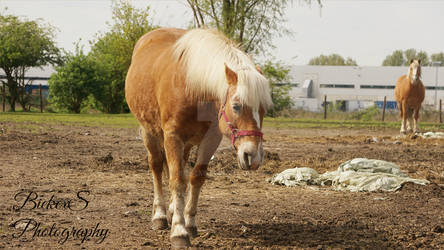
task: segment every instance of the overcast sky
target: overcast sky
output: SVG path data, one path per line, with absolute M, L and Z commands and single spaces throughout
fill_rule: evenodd
M 276 48 L 272 53 L 275 60 L 280 60 L 287 64 L 299 65 L 307 64 L 310 58 L 323 54 L 337 53 L 345 57 L 352 57 L 360 66 L 379 66 L 387 55 L 398 49 L 403 49 L 413 48 L 426 51 L 429 55 L 433 53 L 444 51 L 444 1 L 436 0 L 420 0 L 416 1 L 402 0 L 322 0 L 323 6 L 321 10 L 315 2 L 311 6 L 296 3 L 289 6 L 287 10 L 288 25 L 296 34 L 292 37 L 285 36 L 274 40 Z M 30 19 L 41 18 L 58 28 L 57 39 L 59 46 L 69 50 L 74 48 L 73 43 L 81 39 L 88 48 L 88 42 L 98 32 L 107 30 L 106 22 L 111 20 L 111 0 L 0 0 L 0 9 L 8 8 L 6 13 L 15 15 L 24 16 Z M 191 15 L 185 4 L 186 0 L 132 0 L 137 7 L 143 7 L 149 5 L 154 12 L 153 19 L 157 25 L 174 27 L 186 27 L 191 19 Z

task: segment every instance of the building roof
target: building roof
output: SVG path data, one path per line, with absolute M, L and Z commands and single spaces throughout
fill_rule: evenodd
M 32 84 L 34 85 L 38 85 L 40 84 L 44 85 L 48 85 L 48 81 L 52 73 L 55 73 L 55 70 L 53 66 L 45 66 L 41 68 L 37 67 L 33 68 L 30 68 L 25 74 L 25 79 L 30 80 L 32 80 Z M 6 75 L 2 69 L 0 69 L 0 79 L 5 79 Z

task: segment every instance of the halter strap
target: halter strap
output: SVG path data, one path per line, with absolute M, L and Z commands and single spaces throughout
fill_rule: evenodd
M 234 126 L 229 120 L 226 114 L 225 109 L 227 99 L 228 95 L 228 91 L 224 103 L 219 114 L 219 119 L 218 117 L 219 121 L 222 116 L 224 119 L 231 131 L 231 140 L 233 147 L 237 150 L 236 146 L 235 145 L 235 140 L 240 137 L 245 136 L 255 136 L 260 137 L 262 141 L 263 139 L 263 134 L 261 131 L 255 130 L 240 130 L 235 127 Z

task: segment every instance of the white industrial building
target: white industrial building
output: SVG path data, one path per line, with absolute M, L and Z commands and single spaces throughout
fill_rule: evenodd
M 394 99 L 394 87 L 397 79 L 402 75 L 407 73 L 409 67 L 388 67 L 334 66 L 304 66 L 291 66 L 289 74 L 290 78 L 290 82 L 281 84 L 290 85 L 290 96 L 294 104 L 294 108 L 317 112 L 323 109 L 324 96 L 326 95 L 328 103 L 342 104 L 341 107 L 344 111 L 352 111 L 367 108 L 376 104 L 381 108 L 385 95 L 387 99 L 386 109 L 396 108 L 396 103 Z M 423 107 L 432 109 L 436 108 L 435 101 L 439 104 L 439 99 L 444 99 L 444 67 L 422 67 L 422 80 L 426 88 L 426 95 Z M 44 67 L 42 68 L 32 68 L 26 74 L 26 80 L 32 80 L 32 88 L 37 88 L 41 83 L 46 97 L 48 88 L 48 80 L 50 75 L 56 71 L 51 67 Z M 5 78 L 3 71 L 0 70 L 0 80 Z M 436 79 L 438 80 L 436 90 L 435 89 Z
M 327 102 L 336 103 L 341 103 L 343 111 L 351 111 L 369 107 L 376 104 L 381 107 L 385 96 L 387 99 L 387 108 L 396 108 L 396 103 L 394 97 L 394 89 L 396 81 L 400 76 L 407 73 L 409 67 L 372 67 L 350 66 L 292 66 L 289 73 L 290 77 L 290 83 L 291 88 L 290 93 L 295 108 L 299 108 L 311 111 L 321 111 L 323 106 L 324 96 L 327 95 Z M 439 99 L 444 99 L 444 67 L 422 67 L 422 80 L 426 88 L 426 96 L 423 105 L 424 107 L 433 109 L 439 103 Z

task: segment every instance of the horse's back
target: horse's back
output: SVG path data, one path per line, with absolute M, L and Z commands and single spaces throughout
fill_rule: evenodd
M 162 91 L 160 86 L 168 77 L 172 77 L 174 70 L 170 69 L 175 66 L 171 56 L 173 45 L 186 31 L 181 29 L 169 28 L 160 28 L 147 33 L 139 39 L 134 48 L 132 57 L 132 61 L 126 77 L 125 90 L 126 100 L 131 111 L 142 124 L 142 125 L 151 123 L 151 127 L 160 120 L 160 113 L 158 101 L 158 94 Z
M 163 47 L 168 46 L 175 43 L 186 31 L 186 30 L 174 28 L 161 28 L 154 30 L 147 33 L 140 38 L 136 44 L 133 51 L 133 58 L 139 53 L 147 50 L 146 47 L 153 46 L 159 46 Z

